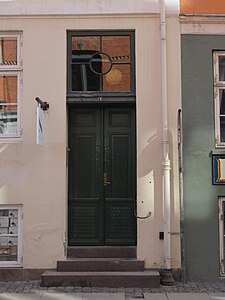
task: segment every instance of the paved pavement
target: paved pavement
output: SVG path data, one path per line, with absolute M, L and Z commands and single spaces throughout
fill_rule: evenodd
M 119 289 L 113 288 L 88 288 L 68 287 L 48 288 L 40 286 L 40 281 L 24 281 L 0 282 L 0 300 L 34 300 L 38 299 L 45 300 L 116 300 L 132 300 L 136 299 L 155 300 L 225 300 L 225 279 L 224 281 L 214 282 L 189 282 L 184 284 L 180 283 L 176 283 L 175 285 L 170 287 L 162 286 L 156 289 L 120 288 Z

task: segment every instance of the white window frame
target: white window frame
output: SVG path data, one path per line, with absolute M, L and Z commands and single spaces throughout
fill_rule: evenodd
M 22 255 L 22 223 L 23 215 L 22 208 L 22 204 L 18 204 L 16 205 L 0 205 L 0 210 L 4 209 L 7 210 L 18 210 L 18 231 L 17 235 L 10 235 L 12 236 L 17 236 L 18 238 L 17 258 L 17 261 L 0 261 L 0 267 L 22 267 L 23 258 Z M 0 236 L 10 236 L 8 235 L 7 235 L 1 234 Z
M 21 33 L 1 33 L 0 31 L 0 38 L 15 38 L 17 42 L 17 64 L 15 65 L 0 65 L 0 76 L 17 76 L 17 129 L 16 133 L 9 134 L 1 133 L 0 134 L 0 142 L 6 138 L 20 138 L 21 136 L 22 131 L 21 122 L 21 109 L 22 89 L 22 70 L 23 72 L 22 65 L 22 37 Z

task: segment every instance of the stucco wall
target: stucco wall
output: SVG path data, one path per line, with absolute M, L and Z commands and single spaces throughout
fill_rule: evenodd
M 212 50 L 225 49 L 224 36 L 182 35 L 182 75 L 183 127 L 184 181 L 184 197 L 185 229 L 186 263 L 187 275 L 189 280 L 217 280 L 219 277 L 219 253 L 218 230 L 218 196 L 225 195 L 225 186 L 212 186 L 212 166 L 210 152 L 215 150 L 214 117 L 213 76 Z
M 163 231 L 162 186 L 162 140 L 160 86 L 160 29 L 159 18 L 148 15 L 120 17 L 92 17 L 88 18 L 76 17 L 13 17 L 0 19 L 0 27 L 2 31 L 18 30 L 23 32 L 23 82 L 22 123 L 23 131 L 22 140 L 17 143 L 0 143 L 1 154 L 0 165 L 3 169 L 1 173 L 1 203 L 23 204 L 24 217 L 23 241 L 24 267 L 35 268 L 55 267 L 56 261 L 64 257 L 64 244 L 67 230 L 67 186 L 66 155 L 67 133 L 66 96 L 66 30 L 91 29 L 116 29 L 135 30 L 136 42 L 137 134 L 137 160 L 138 172 L 137 187 L 138 215 L 145 215 L 149 210 L 153 213 L 149 220 L 138 220 L 138 257 L 146 260 L 146 267 L 161 267 L 163 263 L 163 241 L 159 240 L 159 231 Z M 171 185 L 175 196 L 172 197 L 172 229 L 174 233 L 172 239 L 173 267 L 180 267 L 179 252 L 179 212 L 176 129 L 177 111 L 180 106 L 179 55 L 179 24 L 177 18 L 168 18 L 168 43 L 169 103 L 170 107 L 169 112 L 170 140 L 173 145 L 170 150 L 172 165 L 172 181 Z M 45 113 L 45 145 L 42 147 L 35 144 L 36 104 L 34 100 L 38 96 L 51 104 L 49 111 Z
M 1 15 L 71 15 L 94 15 L 98 14 L 102 15 L 109 14 L 113 15 L 116 14 L 120 15 L 125 14 L 132 14 L 143 13 L 141 14 L 151 13 L 152 14 L 159 13 L 159 0 L 122 0 L 78 0 L 74 1 L 70 0 L 7 0 L 0 0 L 0 9 Z M 172 15 L 179 15 L 179 0 L 165 0 L 166 8 L 168 13 Z

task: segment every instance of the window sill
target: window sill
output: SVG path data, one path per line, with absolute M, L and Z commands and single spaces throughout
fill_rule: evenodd
M 0 144 L 5 144 L 18 143 L 22 143 L 22 137 L 1 137 L 0 135 Z
M 21 268 L 23 266 L 22 263 L 18 262 L 8 262 L 4 261 L 6 262 L 1 262 L 0 264 L 0 268 L 13 268 L 11 267 L 16 268 Z
M 218 144 L 214 147 L 217 149 L 222 149 L 220 148 L 225 149 L 225 143 L 221 144 Z

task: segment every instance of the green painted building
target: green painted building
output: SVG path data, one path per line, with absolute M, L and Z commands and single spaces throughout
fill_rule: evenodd
M 197 17 L 181 17 L 181 29 L 182 33 L 181 40 L 182 90 L 183 148 L 183 192 L 184 214 L 184 241 L 185 257 L 184 261 L 185 265 L 186 277 L 189 280 L 219 280 L 224 274 L 224 263 L 223 259 L 224 255 L 224 208 L 225 186 L 222 179 L 218 184 L 213 184 L 213 172 L 212 163 L 213 155 L 221 155 L 221 162 L 225 153 L 225 147 L 223 135 L 223 107 L 224 99 L 223 94 L 224 88 L 223 77 L 224 69 L 223 65 L 224 61 L 223 56 L 225 53 L 225 36 L 217 33 L 221 25 L 209 24 L 210 17 L 206 17 L 202 19 L 201 27 L 196 28 Z M 187 27 L 187 18 L 189 23 Z

